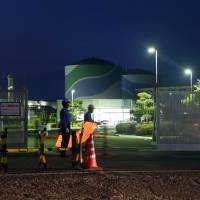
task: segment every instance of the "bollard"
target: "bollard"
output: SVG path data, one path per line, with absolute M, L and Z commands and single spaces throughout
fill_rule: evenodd
M 5 128 L 5 130 L 3 134 L 1 136 L 1 149 L 2 153 L 1 162 L 1 166 L 4 170 L 4 172 L 7 172 L 7 166 L 8 168 L 7 159 L 7 128 Z
M 80 167 L 83 168 L 85 167 L 86 161 L 86 146 L 87 148 L 86 142 L 84 143 L 82 143 L 83 134 L 84 130 L 84 127 L 83 129 L 82 127 L 81 132 L 79 135 L 79 159 Z
M 45 155 L 44 149 L 46 134 L 46 129 L 45 127 L 43 131 L 40 135 L 39 133 L 39 141 L 40 145 L 39 152 L 39 167 L 42 167 L 43 165 L 44 169 L 47 169 L 47 163 Z
M 79 144 L 78 139 L 76 133 L 77 130 L 72 130 L 72 167 L 75 168 L 79 169 L 79 161 L 80 157 Z

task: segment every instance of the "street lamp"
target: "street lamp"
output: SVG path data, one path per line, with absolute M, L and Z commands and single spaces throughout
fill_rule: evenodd
M 158 82 L 158 53 L 157 49 L 153 47 L 149 47 L 148 49 L 148 53 L 151 54 L 155 54 L 155 64 L 156 78 L 156 86 Z
M 74 96 L 75 90 L 73 89 L 72 88 L 71 95 L 72 104 L 73 106 Z
M 157 126 L 157 118 L 158 120 L 157 113 L 157 109 L 158 111 L 157 104 L 157 93 L 158 77 L 158 53 L 157 49 L 153 47 L 149 47 L 147 50 L 149 54 L 154 54 L 155 56 L 155 70 L 156 76 L 155 80 L 154 95 L 154 128 L 153 139 L 154 143 L 156 141 L 157 131 L 156 124 Z
M 193 86 L 193 74 L 192 70 L 188 68 L 189 69 L 185 69 L 185 74 L 190 76 L 190 86 L 192 92 Z

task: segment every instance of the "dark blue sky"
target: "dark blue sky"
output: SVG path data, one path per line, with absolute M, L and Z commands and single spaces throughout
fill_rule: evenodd
M 167 82 L 171 85 L 178 84 L 187 84 L 188 78 L 183 76 L 183 67 L 186 65 L 192 65 L 197 78 L 200 73 L 198 69 L 200 65 L 200 2 L 197 0 L 162 0 L 98 0 L 78 0 L 7 0 L 0 2 L 0 85 L 6 85 L 6 75 L 9 73 L 15 76 L 17 84 L 22 86 L 27 85 L 31 99 L 48 99 L 52 100 L 62 98 L 64 94 L 64 66 L 77 60 L 88 57 L 97 57 L 102 58 L 123 66 L 134 68 L 142 68 L 152 70 L 154 66 L 153 58 L 146 53 L 146 47 L 150 44 L 155 44 L 162 55 L 159 58 L 159 65 L 161 76 L 161 82 Z

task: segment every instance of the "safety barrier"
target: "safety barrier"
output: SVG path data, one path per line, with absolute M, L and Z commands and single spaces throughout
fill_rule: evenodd
M 23 148 L 7 149 L 7 146 L 6 148 L 6 152 L 13 153 L 38 153 L 38 163 L 39 167 L 41 167 L 45 169 L 47 169 L 47 161 L 45 153 L 48 151 L 53 152 L 67 152 L 71 150 L 72 152 L 71 157 L 71 161 L 72 165 L 74 168 L 83 169 L 83 168 L 90 169 L 99 170 L 103 168 L 98 167 L 96 163 L 96 156 L 94 150 L 94 143 L 93 136 L 94 130 L 96 127 L 96 123 L 86 122 L 81 130 L 72 130 L 71 133 L 69 143 L 67 147 L 64 147 L 66 148 L 61 147 L 62 136 L 59 132 L 58 137 L 54 148 L 45 148 L 45 136 L 39 135 L 39 139 L 40 147 L 38 148 Z M 2 165 L 5 166 L 5 171 L 7 171 L 7 154 L 2 154 Z M 4 156 L 4 155 L 6 155 L 6 160 Z M 94 161 L 94 157 L 95 155 L 95 159 Z M 91 154 L 94 153 L 93 155 Z

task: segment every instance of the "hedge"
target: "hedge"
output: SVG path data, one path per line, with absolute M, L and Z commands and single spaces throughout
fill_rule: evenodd
M 145 123 L 137 124 L 136 128 L 137 132 L 136 130 L 136 135 L 143 136 L 152 136 L 153 134 L 154 127 L 152 122 L 150 123 Z
M 151 136 L 153 133 L 153 124 L 152 122 L 150 123 L 142 123 L 138 124 L 130 123 L 123 123 L 117 124 L 116 128 L 116 132 L 119 134 L 131 135 L 146 136 Z
M 121 124 L 117 124 L 116 127 L 116 132 L 119 134 L 127 134 L 127 135 L 131 134 L 135 134 L 136 130 L 136 128 L 135 124 L 131 123 L 119 123 Z

